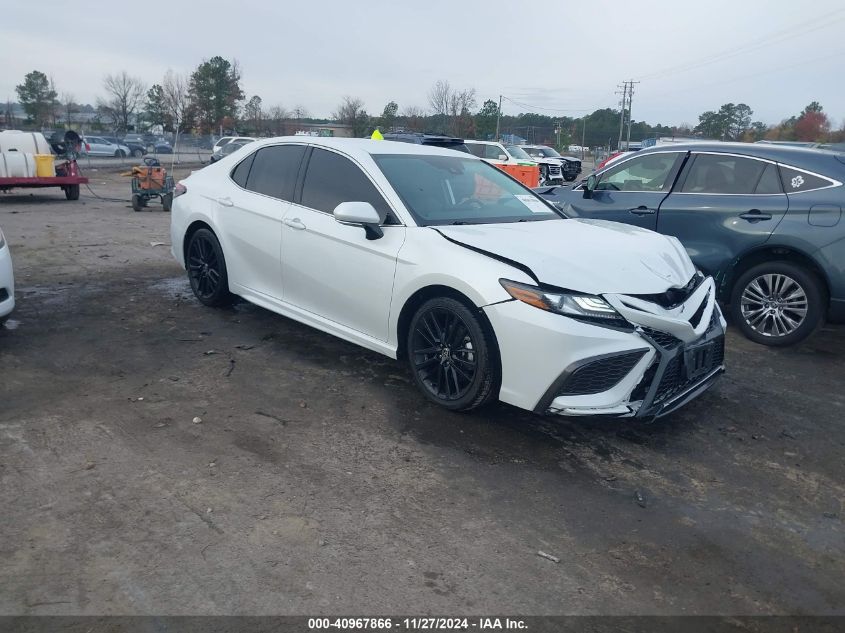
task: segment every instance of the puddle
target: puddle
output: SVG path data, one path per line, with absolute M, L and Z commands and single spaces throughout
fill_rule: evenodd
M 16 320 L 12 319 L 9 319 L 1 326 L 8 330 L 16 330 L 20 326 L 20 322 Z
M 192 294 L 189 281 L 188 282 L 187 275 L 159 280 L 151 285 L 152 289 L 158 291 L 172 299 L 179 299 Z

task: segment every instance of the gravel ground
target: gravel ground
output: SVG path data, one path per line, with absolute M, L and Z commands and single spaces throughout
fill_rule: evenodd
M 169 216 L 158 208 L 135 214 L 126 202 L 97 199 L 84 189 L 80 202 L 65 202 L 60 190 L 0 195 L 0 219 L 16 265 L 18 307 L 0 338 L 0 614 L 336 614 L 417 613 L 468 614 L 845 614 L 843 523 L 845 328 L 831 325 L 797 348 L 778 350 L 756 346 L 729 330 L 726 374 L 715 388 L 679 412 L 654 424 L 543 418 L 500 404 L 471 415 L 451 414 L 428 404 L 412 386 L 405 366 L 246 303 L 224 310 L 205 309 L 192 298 L 183 272 L 169 254 Z M 92 190 L 104 198 L 128 199 L 129 181 L 104 167 L 90 172 Z

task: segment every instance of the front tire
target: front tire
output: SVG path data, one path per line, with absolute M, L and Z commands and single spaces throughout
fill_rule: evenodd
M 144 154 L 143 149 L 142 151 L 139 147 L 138 149 L 133 150 L 132 154 L 134 158 L 135 157 L 142 157 Z
M 565 173 L 563 177 L 564 177 L 565 181 L 570 182 L 574 181 L 576 179 L 577 175 L 578 174 Z
M 827 302 L 827 296 L 823 285 L 816 275 L 804 267 L 785 261 L 774 261 L 760 264 L 751 268 L 737 279 L 731 294 L 731 313 L 733 321 L 746 337 L 755 342 L 771 346 L 787 346 L 800 342 L 812 334 L 823 323 Z
M 406 347 L 410 368 L 417 386 L 429 400 L 452 411 L 466 411 L 480 407 L 496 396 L 500 373 L 493 334 L 487 331 L 477 315 L 462 302 L 450 297 L 438 297 L 426 301 L 413 316 L 408 330 Z
M 68 185 L 64 187 L 65 196 L 67 200 L 79 200 L 80 194 L 80 185 L 76 184 L 72 185 Z
M 197 299 L 206 306 L 215 307 L 223 307 L 231 304 L 234 298 L 229 291 L 226 265 L 222 249 L 214 233 L 207 229 L 201 228 L 192 234 L 188 244 L 186 261 L 189 279 L 192 290 Z

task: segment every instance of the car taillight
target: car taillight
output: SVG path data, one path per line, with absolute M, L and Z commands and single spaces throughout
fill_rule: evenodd
M 186 193 L 187 189 L 185 185 L 184 185 L 180 182 L 181 183 L 177 183 L 174 189 L 174 198 L 182 195 Z
M 90 144 L 86 142 L 85 145 L 86 152 L 90 152 Z

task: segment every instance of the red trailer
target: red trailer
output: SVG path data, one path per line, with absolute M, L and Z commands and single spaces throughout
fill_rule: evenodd
M 80 185 L 89 183 L 88 178 L 80 175 L 76 160 L 68 160 L 55 166 L 56 176 L 48 177 L 0 177 L 0 191 L 8 191 L 14 188 L 33 188 L 60 187 L 68 200 L 78 200 L 80 195 Z

